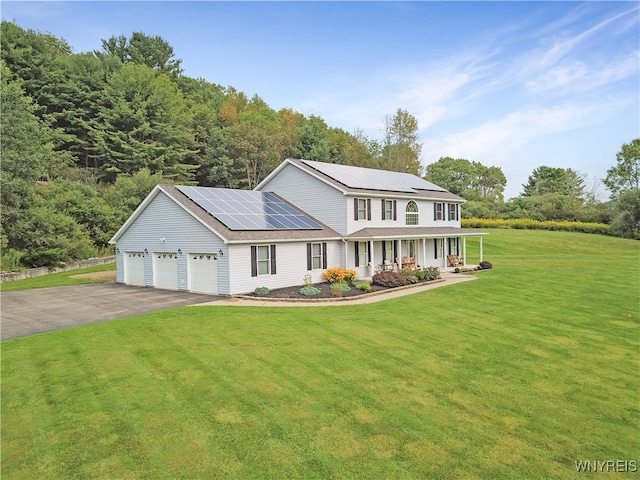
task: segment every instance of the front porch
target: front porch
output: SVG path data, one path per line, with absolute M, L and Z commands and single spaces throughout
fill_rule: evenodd
M 473 269 L 483 260 L 483 237 L 485 233 L 467 229 L 452 228 L 440 229 L 413 227 L 393 231 L 377 232 L 363 230 L 351 235 L 346 245 L 346 264 L 348 268 L 355 268 L 361 277 L 369 277 L 382 271 L 395 271 L 405 268 L 414 268 L 437 267 L 442 272 L 453 271 L 457 268 Z M 475 237 L 472 247 L 473 251 L 468 251 L 467 237 Z M 368 238 L 361 238 L 368 233 Z M 389 235 L 385 239 L 384 233 Z

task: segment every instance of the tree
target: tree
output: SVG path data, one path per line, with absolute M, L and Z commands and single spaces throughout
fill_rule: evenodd
M 420 161 L 420 157 L 422 145 L 418 140 L 418 124 L 417 119 L 405 110 L 399 108 L 393 117 L 387 116 L 384 121 L 383 130 L 383 138 L 382 155 L 380 167 L 384 169 L 389 170 L 410 173 L 420 176 L 422 168 Z
M 613 234 L 619 236 L 627 238 L 631 238 L 640 240 L 640 189 L 636 188 L 632 188 L 621 193 L 614 205 L 614 217 L 611 223 L 611 229 Z
M 157 75 L 148 66 L 129 64 L 109 77 L 92 134 L 98 154 L 100 178 L 113 182 L 118 175 L 123 173 L 132 174 L 144 167 L 149 168 L 152 173 L 162 173 L 166 176 L 186 181 L 192 180 L 194 171 L 198 166 L 186 164 L 186 158 L 195 152 L 189 148 L 193 143 L 193 135 L 188 128 L 190 120 L 186 103 L 179 89 L 166 75 Z
M 499 167 L 488 167 L 478 162 L 471 162 L 465 159 L 456 159 L 449 157 L 441 157 L 439 160 L 427 166 L 425 170 L 425 179 L 434 183 L 470 201 L 503 201 L 503 193 L 506 186 L 506 177 Z
M 579 174 L 570 168 L 564 169 L 545 166 L 541 166 L 533 170 L 532 174 L 528 178 L 528 183 L 523 185 L 523 196 L 531 196 L 549 194 L 555 194 L 566 195 L 576 201 L 582 201 L 585 195 L 584 188 L 584 178 Z
M 166 74 L 173 78 L 178 77 L 182 72 L 180 65 L 182 60 L 174 58 L 173 48 L 160 36 L 149 36 L 141 32 L 134 32 L 128 40 L 125 36 L 114 36 L 106 40 L 102 40 L 103 52 L 96 51 L 95 54 L 99 56 L 110 55 L 117 57 L 123 64 L 130 63 L 134 63 L 140 65 L 145 65 L 158 72 Z
M 623 144 L 616 156 L 617 165 L 607 170 L 607 176 L 603 181 L 606 186 L 611 192 L 611 197 L 614 199 L 624 192 L 633 189 L 638 190 L 640 187 L 640 138 L 636 138 L 627 144 Z

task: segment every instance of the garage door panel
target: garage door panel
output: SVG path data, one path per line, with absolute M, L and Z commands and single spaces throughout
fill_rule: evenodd
M 177 253 L 154 253 L 154 286 L 158 288 L 177 290 L 178 286 Z
M 217 255 L 210 253 L 195 253 L 189 255 L 189 261 L 190 283 L 189 289 L 194 292 L 213 294 L 218 294 L 217 281 Z
M 124 282 L 129 285 L 144 286 L 145 284 L 145 273 L 144 252 L 126 252 L 124 258 L 125 259 L 124 276 Z

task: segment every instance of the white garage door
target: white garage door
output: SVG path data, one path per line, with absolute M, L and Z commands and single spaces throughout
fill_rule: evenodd
M 217 281 L 217 254 L 189 254 L 190 291 L 201 293 L 218 294 Z
M 178 290 L 177 254 L 176 253 L 154 253 L 154 285 L 156 288 Z
M 144 253 L 140 252 L 126 252 L 124 256 L 124 282 L 129 285 L 144 286 L 145 284 L 144 257 Z

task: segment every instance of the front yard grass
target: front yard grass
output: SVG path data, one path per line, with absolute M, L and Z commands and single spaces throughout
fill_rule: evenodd
M 484 242 L 485 257 L 495 268 L 478 274 L 480 279 L 374 304 L 330 307 L 187 307 L 2 342 L 2 478 L 304 479 L 510 479 L 595 478 L 595 474 L 577 473 L 576 460 L 639 460 L 640 336 L 638 242 L 596 235 L 541 231 L 492 230 Z

